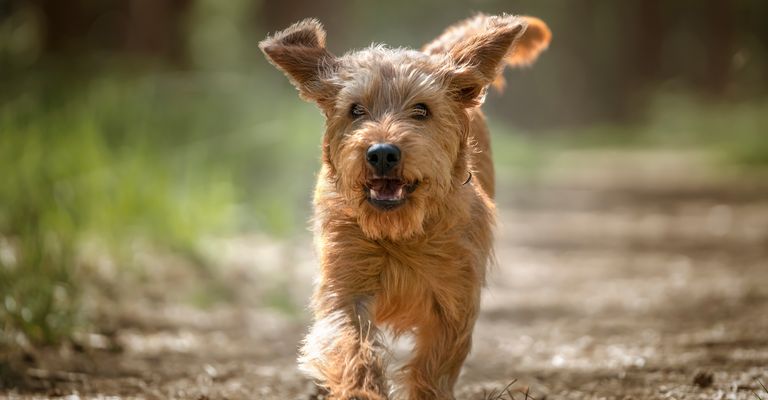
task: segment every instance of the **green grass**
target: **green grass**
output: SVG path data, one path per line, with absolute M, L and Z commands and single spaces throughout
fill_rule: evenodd
M 97 247 L 100 255 L 117 261 L 120 270 L 142 272 L 135 260 L 132 243 L 139 239 L 155 248 L 180 254 L 212 280 L 209 293 L 226 293 L 226 289 L 216 287 L 214 263 L 199 252 L 199 243 L 206 237 L 258 230 L 284 237 L 304 228 L 322 123 L 319 112 L 308 104 L 300 105 L 294 94 L 243 76 L 189 75 L 157 75 L 98 77 L 60 84 L 41 78 L 13 86 L 13 94 L 4 93 L 0 110 L 0 168 L 3 172 L 0 199 L 0 343 L 12 343 L 20 333 L 33 343 L 54 343 L 68 337 L 88 319 L 82 312 L 81 294 L 85 289 L 90 261 L 86 249 Z

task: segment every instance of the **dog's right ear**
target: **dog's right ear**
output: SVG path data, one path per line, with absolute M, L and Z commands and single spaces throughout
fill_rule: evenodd
M 316 102 L 323 108 L 332 106 L 337 90 L 329 79 L 336 67 L 336 57 L 327 51 L 325 47 L 325 38 L 326 34 L 321 24 L 315 19 L 306 19 L 292 25 L 283 31 L 278 32 L 259 43 L 259 47 L 264 53 L 270 62 L 283 72 L 299 91 L 302 98 Z

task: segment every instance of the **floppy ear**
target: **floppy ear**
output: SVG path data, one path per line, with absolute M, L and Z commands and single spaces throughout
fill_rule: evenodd
M 552 36 L 551 32 L 547 25 L 539 18 L 528 16 L 520 16 L 527 26 L 525 30 L 515 41 L 512 49 L 505 59 L 508 65 L 513 66 L 526 66 L 532 64 L 538 57 L 540 53 L 548 47 Z
M 443 34 L 422 49 L 427 54 L 448 54 L 459 67 L 449 77 L 452 92 L 461 103 L 468 107 L 482 104 L 487 87 L 493 83 L 498 88 L 503 86 L 502 70 L 505 64 L 516 65 L 530 64 L 549 42 L 550 33 L 545 24 L 537 19 L 529 17 L 519 17 L 510 15 L 492 16 L 480 14 L 448 27 Z M 531 33 L 527 33 L 528 23 L 533 23 L 534 29 Z
M 515 18 L 503 18 L 491 17 L 481 29 L 467 36 L 447 52 L 460 67 L 451 78 L 451 90 L 457 100 L 465 106 L 470 107 L 482 104 L 487 88 L 502 72 L 504 59 L 516 38 L 524 31 L 525 26 L 522 20 Z
M 330 81 L 330 77 L 336 69 L 337 58 L 327 51 L 325 47 L 325 32 L 321 24 L 316 19 L 305 19 L 267 38 L 259 43 L 259 47 L 264 53 L 269 61 L 284 73 L 298 90 L 302 98 L 316 102 L 323 107 L 332 105 L 337 89 Z

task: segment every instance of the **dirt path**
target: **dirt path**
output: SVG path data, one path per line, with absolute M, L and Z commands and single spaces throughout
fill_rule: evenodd
M 768 385 L 768 181 L 739 175 L 711 176 L 698 156 L 632 153 L 621 155 L 578 153 L 560 156 L 551 167 L 527 183 L 502 184 L 497 247 L 499 266 L 494 270 L 477 327 L 473 352 L 467 362 L 457 390 L 458 399 L 477 399 L 514 381 L 510 393 L 521 400 L 526 389 L 537 399 L 669 399 L 768 399 L 758 380 Z M 118 398 L 253 399 L 307 399 L 312 387 L 295 369 L 295 349 L 306 327 L 306 316 L 253 307 L 244 304 L 201 311 L 187 306 L 135 302 L 122 312 L 121 329 L 114 337 L 94 336 L 85 338 L 92 346 L 26 355 L 7 364 L 6 376 L 16 376 L 16 380 L 0 383 L 1 398 L 104 397 Z M 227 242 L 219 247 L 238 281 L 262 291 L 261 282 L 278 272 L 294 278 L 277 293 L 301 304 L 308 297 L 314 264 L 307 237 L 288 245 L 250 239 Z M 116 343 L 120 349 L 98 349 Z

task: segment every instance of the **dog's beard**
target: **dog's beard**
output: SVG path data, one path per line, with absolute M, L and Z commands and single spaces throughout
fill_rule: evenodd
M 387 239 L 396 241 L 409 239 L 424 233 L 424 221 L 426 214 L 426 210 L 422 198 L 415 196 L 410 196 L 405 201 L 405 203 L 392 210 L 383 210 L 379 207 L 375 206 L 367 199 L 363 200 L 360 204 L 358 216 L 357 217 L 360 227 L 366 236 L 372 239 Z
M 427 195 L 428 185 L 421 181 L 396 178 L 383 179 L 379 178 L 375 179 L 361 176 L 356 179 L 344 179 L 343 174 L 338 183 L 337 189 L 345 198 L 352 216 L 356 218 L 359 225 L 366 237 L 375 240 L 383 239 L 396 241 L 409 239 L 424 233 L 424 221 L 427 215 Z

